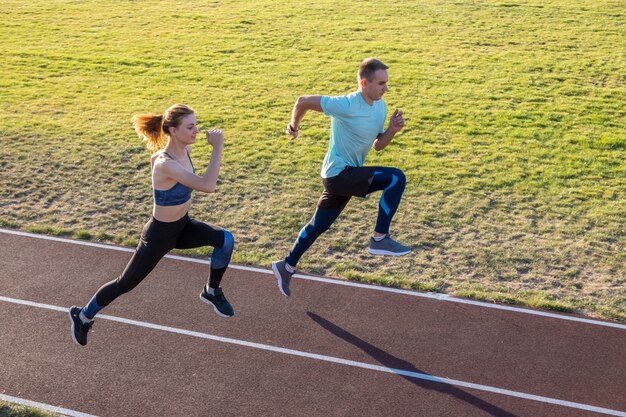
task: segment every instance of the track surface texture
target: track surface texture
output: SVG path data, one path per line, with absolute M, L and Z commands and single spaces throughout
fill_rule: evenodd
M 235 309 L 235 317 L 223 319 L 197 297 L 208 276 L 209 265 L 189 259 L 164 258 L 138 288 L 119 298 L 97 316 L 86 347 L 77 346 L 71 339 L 67 310 L 72 304 L 83 306 L 102 284 L 120 275 L 132 253 L 63 239 L 54 240 L 0 229 L 0 393 L 96 416 L 462 416 L 570 417 L 608 415 L 626 416 L 626 326 L 607 326 L 601 321 L 587 323 L 452 302 L 366 287 L 355 287 L 294 277 L 290 299 L 281 295 L 269 267 L 264 271 L 233 267 L 227 270 L 221 286 Z

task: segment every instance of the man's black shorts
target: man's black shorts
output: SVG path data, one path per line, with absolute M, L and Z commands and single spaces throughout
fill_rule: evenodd
M 336 176 L 322 179 L 324 190 L 316 206 L 321 209 L 338 209 L 342 210 L 346 205 L 352 196 L 363 197 L 367 195 L 374 176 L 374 173 L 378 167 L 351 167 L 347 166 L 341 173 Z

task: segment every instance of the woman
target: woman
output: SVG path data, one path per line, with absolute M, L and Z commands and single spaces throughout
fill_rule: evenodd
M 200 295 L 202 301 L 212 305 L 216 313 L 224 318 L 234 316 L 233 309 L 220 288 L 221 279 L 229 263 L 234 245 L 233 235 L 227 230 L 192 219 L 187 215 L 191 205 L 192 189 L 209 193 L 215 192 L 220 166 L 224 142 L 222 131 L 215 129 L 205 132 L 208 144 L 212 146 L 212 153 L 207 170 L 202 176 L 196 174 L 190 156 L 191 148 L 199 131 L 194 111 L 186 105 L 176 104 L 160 115 L 148 114 L 135 115 L 132 120 L 136 132 L 143 138 L 151 152 L 152 182 L 154 201 L 152 216 L 143 228 L 137 249 L 122 274 L 118 278 L 103 285 L 83 308 L 72 306 L 69 311 L 72 336 L 75 342 L 84 346 L 95 315 L 119 296 L 132 290 L 145 278 L 161 259 L 173 248 L 185 249 L 209 245 L 214 247 L 209 279 Z M 163 135 L 168 138 L 164 147 Z

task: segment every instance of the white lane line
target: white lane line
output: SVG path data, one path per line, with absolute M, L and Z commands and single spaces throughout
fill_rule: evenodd
M 394 288 L 384 287 L 334 279 L 295 274 L 294 277 L 305 280 L 379 291 L 450 302 L 526 314 L 557 319 L 626 330 L 626 324 L 589 319 L 581 317 L 534 310 L 524 308 L 459 298 L 454 297 L 444 294 L 419 292 Z M 16 235 L 40 239 L 111 250 L 133 253 L 136 249 L 102 244 L 86 241 L 75 240 L 0 228 L 0 233 Z M 211 261 L 200 259 L 168 254 L 166 258 L 189 262 L 209 265 Z M 235 269 L 273 275 L 272 270 L 230 264 L 229 267 Z
M 555 405 L 582 410 L 590 411 L 615 416 L 626 417 L 626 412 L 541 396 L 458 380 L 405 370 L 349 360 L 336 357 L 302 351 L 214 335 L 151 323 L 102 314 L 98 314 L 98 318 L 140 327 L 209 340 L 279 353 L 359 368 L 400 375 L 422 380 L 462 387 Z M 66 313 L 68 309 L 63 307 L 0 296 L 0 301 Z
M 46 404 L 32 401 L 24 399 L 3 394 L 0 393 L 0 400 L 10 403 L 12 403 L 32 407 L 66 416 L 77 417 L 98 417 L 96 416 L 76 411 Z

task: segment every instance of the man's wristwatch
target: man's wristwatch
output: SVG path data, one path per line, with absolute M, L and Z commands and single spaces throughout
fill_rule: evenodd
M 290 125 L 292 124 L 288 124 L 288 130 L 291 132 L 295 133 L 299 131 L 299 129 L 295 129 Z

